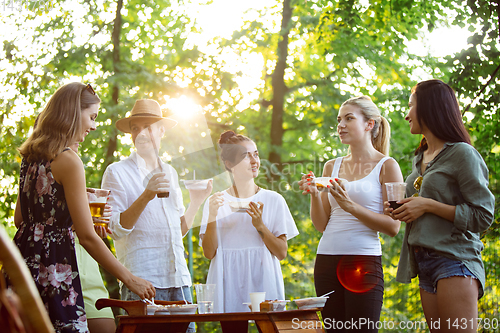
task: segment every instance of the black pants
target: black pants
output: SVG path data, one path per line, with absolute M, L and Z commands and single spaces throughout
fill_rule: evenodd
M 349 255 L 322 255 L 318 254 L 316 258 L 314 273 L 315 288 L 318 296 L 322 295 L 330 291 L 335 290 L 329 297 L 322 312 L 323 321 L 327 332 L 378 332 L 377 326 L 380 316 L 383 300 L 384 286 L 382 265 L 380 256 Z

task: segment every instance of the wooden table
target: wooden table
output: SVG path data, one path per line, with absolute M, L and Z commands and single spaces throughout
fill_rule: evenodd
M 171 333 L 186 332 L 188 326 L 190 322 L 220 322 L 225 332 L 239 332 L 239 328 L 250 320 L 254 321 L 260 332 L 264 333 L 275 332 L 283 332 L 316 333 L 325 332 L 318 317 L 317 313 L 320 309 L 298 310 L 263 312 L 220 313 L 210 314 L 178 315 L 145 315 L 146 307 L 144 303 L 137 301 L 130 303 L 122 303 L 125 301 L 111 300 L 97 300 L 96 305 L 97 309 L 110 305 L 124 308 L 130 314 L 125 316 L 118 316 L 118 324 L 116 333 L 140 333 L 144 332 L 153 333 Z

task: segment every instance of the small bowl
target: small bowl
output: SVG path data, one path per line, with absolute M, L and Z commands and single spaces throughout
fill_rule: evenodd
M 182 180 L 186 189 L 191 190 L 205 190 L 207 187 L 210 180 L 212 180 L 212 177 L 211 179 L 195 180 Z
M 250 201 L 237 201 L 235 202 L 228 202 L 232 212 L 246 212 L 246 210 L 250 208 L 249 203 L 250 205 Z
M 272 302 L 273 308 L 272 312 L 273 311 L 285 311 L 286 309 L 286 304 L 290 301 L 288 300 L 277 300 Z
M 299 309 L 323 308 L 328 298 L 328 296 L 323 296 L 325 297 L 314 297 L 299 299 L 294 300 L 294 301 L 297 305 Z
M 149 305 L 148 303 L 147 308 L 147 315 L 154 315 L 156 311 L 159 307 L 159 305 Z

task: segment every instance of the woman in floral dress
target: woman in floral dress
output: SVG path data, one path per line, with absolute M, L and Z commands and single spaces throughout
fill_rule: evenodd
M 20 187 L 15 213 L 15 222 L 19 229 L 15 236 L 15 242 L 21 252 L 37 286 L 56 332 L 88 332 L 81 287 L 77 266 L 74 245 L 73 226 L 79 237 L 81 244 L 97 262 L 132 289 L 143 298 L 154 297 L 154 289 L 151 283 L 133 275 L 121 265 L 107 248 L 94 230 L 87 200 L 83 163 L 75 152 L 67 147 L 82 142 L 87 134 L 94 129 L 100 101 L 91 86 L 78 83 L 70 83 L 58 89 L 38 117 L 37 124 L 32 134 L 19 149 L 23 158 L 20 173 Z

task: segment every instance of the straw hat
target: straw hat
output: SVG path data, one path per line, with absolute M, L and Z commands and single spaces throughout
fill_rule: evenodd
M 134 106 L 131 111 L 131 116 L 118 120 L 115 124 L 118 130 L 127 133 L 131 133 L 130 123 L 132 119 L 155 119 L 163 125 L 167 130 L 173 127 L 178 123 L 175 120 L 162 116 L 162 112 L 159 104 L 157 101 L 149 99 L 141 99 L 136 101 Z

